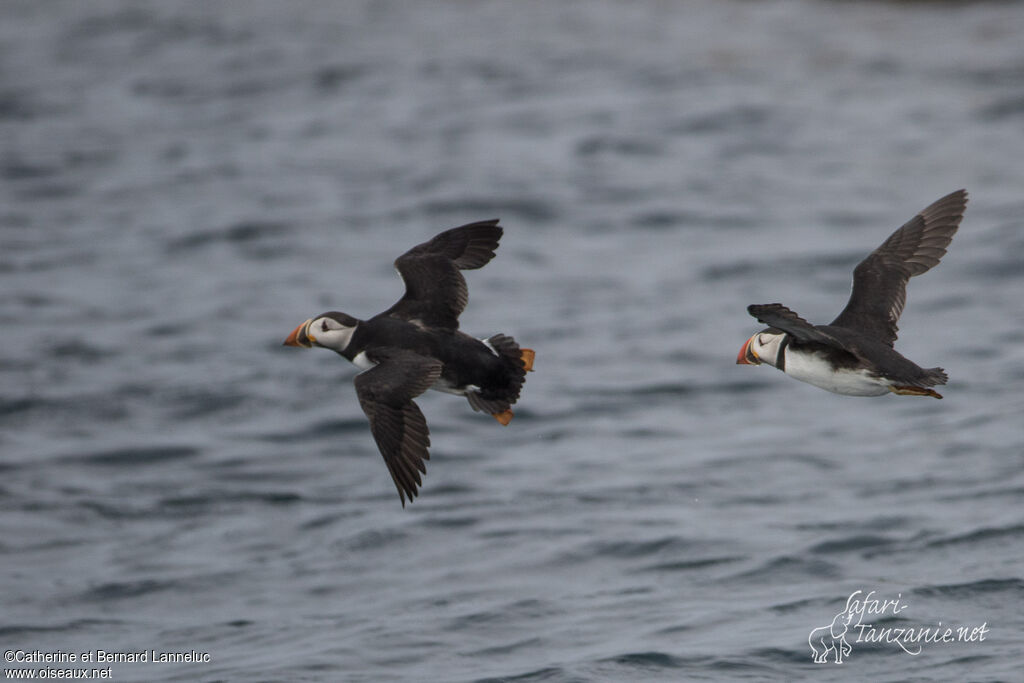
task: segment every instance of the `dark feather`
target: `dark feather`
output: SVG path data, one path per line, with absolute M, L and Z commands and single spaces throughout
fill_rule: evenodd
M 856 329 L 892 346 L 897 337 L 897 323 L 906 302 L 906 286 L 909 278 L 925 272 L 939 263 L 958 228 L 966 207 L 967 195 L 966 190 L 958 190 L 934 202 L 896 231 L 880 246 L 860 263 L 854 270 L 852 293 L 846 307 L 830 325 Z
M 789 334 L 801 342 L 815 342 L 846 350 L 845 346 L 833 336 L 816 327 L 782 304 L 774 303 L 763 305 L 749 305 L 747 311 L 760 322 Z
M 516 403 L 525 380 L 526 371 L 523 364 L 522 351 L 518 344 L 512 337 L 499 333 L 490 337 L 487 342 L 503 361 L 505 382 L 481 391 L 474 391 L 467 394 L 468 403 L 476 411 L 481 411 L 492 415 L 503 412 Z
M 460 270 L 481 268 L 493 258 L 503 231 L 495 219 L 465 225 L 442 232 L 430 240 L 412 248 L 395 261 L 395 266 L 407 287 L 403 297 L 384 314 L 428 326 L 458 329 L 458 317 L 468 303 L 468 289 Z
M 426 472 L 424 461 L 429 459 L 429 432 L 424 416 L 412 399 L 426 391 L 440 376 L 442 368 L 441 362 L 410 351 L 393 348 L 376 349 L 371 357 L 378 365 L 356 376 L 354 382 L 361 407 L 369 419 L 371 431 L 398 490 L 404 508 L 406 498 L 413 501 L 422 482 L 420 474 Z

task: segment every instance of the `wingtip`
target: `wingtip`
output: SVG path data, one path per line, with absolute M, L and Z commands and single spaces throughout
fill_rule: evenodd
M 965 187 L 955 191 L 948 196 L 958 199 L 961 205 L 966 206 L 969 200 L 969 194 Z
M 490 219 L 482 220 L 469 223 L 452 228 L 453 230 L 491 227 L 501 230 L 500 222 L 501 218 Z
M 759 314 L 769 311 L 784 310 L 788 310 L 783 304 L 776 302 L 775 303 L 763 304 L 752 304 L 747 307 L 747 312 L 753 317 L 757 318 Z
M 500 223 L 500 218 L 495 218 L 482 222 L 487 226 L 493 229 L 496 233 L 496 239 L 500 240 L 503 235 L 504 231 L 504 227 Z
M 938 199 L 920 212 L 919 213 L 924 216 L 935 215 L 940 215 L 952 209 L 957 211 L 958 215 L 962 216 L 966 208 L 969 198 L 969 194 L 965 187 L 950 193 Z
M 960 197 L 962 206 L 965 208 L 969 201 L 970 197 L 969 192 L 964 188 L 962 188 L 955 193 Z

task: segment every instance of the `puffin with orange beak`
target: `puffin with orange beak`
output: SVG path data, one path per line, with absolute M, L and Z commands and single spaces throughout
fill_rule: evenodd
M 839 394 L 854 396 L 874 396 L 890 394 L 943 397 L 930 387 L 947 383 L 947 375 L 941 367 L 923 369 L 894 350 L 898 320 L 906 302 L 906 286 L 909 278 L 924 273 L 939 263 L 961 222 L 967 202 L 967 191 L 958 190 L 934 202 L 897 230 L 854 269 L 852 294 L 845 308 L 829 325 L 813 325 L 782 304 L 750 305 L 747 312 L 769 327 L 749 337 L 739 352 L 736 364 L 771 365 L 796 379 Z
M 473 410 L 489 413 L 504 426 L 514 417 L 510 408 L 518 400 L 526 372 L 532 370 L 534 351 L 519 347 L 513 338 L 500 333 L 480 340 L 459 331 L 458 318 L 468 302 L 467 284 L 460 271 L 481 268 L 493 258 L 503 231 L 495 219 L 452 228 L 407 251 L 393 263 L 407 288 L 403 297 L 387 310 L 365 321 L 334 310 L 303 321 L 284 341 L 284 345 L 308 348 L 321 347 L 337 352 L 363 371 L 353 379 L 360 405 L 369 420 L 370 428 L 398 491 L 403 507 L 417 496 L 428 457 L 429 433 L 425 418 L 413 399 L 429 389 L 465 396 Z

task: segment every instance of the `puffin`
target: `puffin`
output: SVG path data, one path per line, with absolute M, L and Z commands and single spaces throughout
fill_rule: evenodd
M 471 223 L 445 231 L 399 256 L 393 263 L 405 286 L 404 295 L 391 307 L 365 321 L 335 310 L 309 318 L 291 331 L 283 345 L 307 348 L 321 347 L 338 353 L 362 371 L 353 378 L 359 403 L 369 422 L 370 430 L 397 489 L 403 508 L 417 496 L 429 455 L 430 439 L 426 419 L 414 399 L 429 389 L 464 396 L 473 410 L 491 414 L 501 425 L 508 425 L 514 415 L 510 407 L 518 400 L 527 372 L 533 370 L 534 350 L 520 347 L 512 337 L 501 333 L 480 340 L 459 330 L 459 316 L 468 303 L 467 285 L 461 271 L 483 268 L 493 257 L 504 230 L 496 219 Z
M 946 384 L 948 377 L 942 367 L 922 368 L 896 351 L 897 323 L 906 303 L 906 286 L 910 278 L 924 273 L 939 263 L 958 228 L 966 208 L 967 192 L 962 189 L 944 196 L 925 208 L 897 230 L 854 268 L 851 296 L 842 312 L 828 325 L 814 325 L 780 303 L 748 306 L 749 314 L 769 327 L 751 336 L 738 352 L 737 364 L 770 365 L 796 379 L 838 394 L 850 396 L 877 396 L 890 394 L 943 398 L 933 387 Z

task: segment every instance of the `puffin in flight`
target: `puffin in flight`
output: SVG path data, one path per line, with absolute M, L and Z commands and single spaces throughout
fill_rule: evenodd
M 965 210 L 968 192 L 960 189 L 934 202 L 897 230 L 854 269 L 851 297 L 843 310 L 829 325 L 813 325 L 782 304 L 750 305 L 747 312 L 769 328 L 752 335 L 738 353 L 737 364 L 769 364 L 797 379 L 838 394 L 854 396 L 876 396 L 888 394 L 943 397 L 930 387 L 947 383 L 947 375 L 941 367 L 923 369 L 894 350 L 893 345 L 897 337 L 897 322 L 906 302 L 906 286 L 909 278 L 924 273 L 939 263 L 958 228 Z
M 534 351 L 519 347 L 512 337 L 498 333 L 483 341 L 460 332 L 458 318 L 468 302 L 467 284 L 459 270 L 479 269 L 493 258 L 503 231 L 497 219 L 469 224 L 442 232 L 398 257 L 393 264 L 405 283 L 406 293 L 391 308 L 365 321 L 332 310 L 304 321 L 286 338 L 284 345 L 309 348 L 316 346 L 337 352 L 363 371 L 353 379 L 361 408 L 369 419 L 370 429 L 397 488 L 403 507 L 417 495 L 430 443 L 426 419 L 413 399 L 429 389 L 465 396 L 473 410 L 487 412 L 504 426 L 514 417 L 510 407 L 518 400 L 526 372 L 532 370 Z

